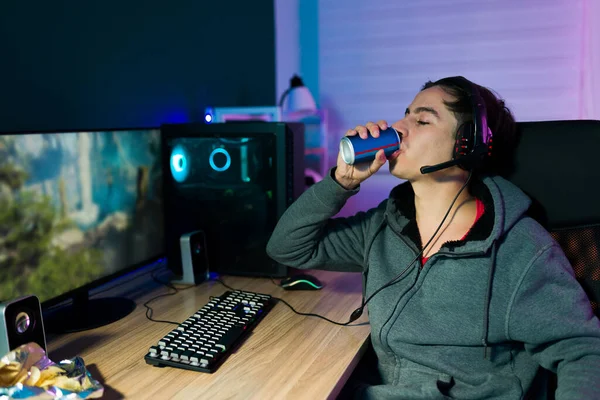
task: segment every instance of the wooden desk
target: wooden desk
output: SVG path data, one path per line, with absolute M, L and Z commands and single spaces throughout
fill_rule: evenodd
M 105 398 L 202 399 L 318 399 L 335 398 L 364 352 L 370 331 L 365 314 L 351 326 L 338 326 L 317 318 L 297 315 L 281 302 L 258 324 L 250 336 L 221 366 L 213 375 L 174 368 L 159 368 L 146 364 L 143 358 L 149 347 L 174 328 L 174 325 L 152 322 L 146 318 L 143 303 L 156 295 L 169 292 L 166 287 L 153 284 L 148 274 L 135 279 L 144 281 L 145 290 L 127 292 L 138 304 L 133 313 L 120 321 L 93 330 L 48 338 L 49 357 L 55 361 L 77 355 L 81 356 L 95 378 L 105 385 Z M 284 291 L 269 279 L 223 276 L 222 280 L 233 288 L 269 294 L 287 301 L 299 312 L 317 313 L 339 322 L 346 322 L 352 312 L 361 304 L 361 274 L 310 271 L 326 285 L 321 291 Z M 209 295 L 218 296 L 227 289 L 218 282 L 206 282 L 171 296 L 160 298 L 150 304 L 154 310 L 154 318 L 181 322 L 209 301 Z

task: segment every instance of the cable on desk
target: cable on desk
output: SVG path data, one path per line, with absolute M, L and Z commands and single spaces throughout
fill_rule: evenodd
M 170 289 L 174 290 L 174 292 L 166 293 L 161 294 L 154 297 L 145 302 L 143 305 L 146 309 L 146 318 L 153 322 L 166 323 L 176 325 L 180 325 L 180 322 L 171 321 L 167 320 L 160 320 L 152 318 L 153 314 L 153 309 L 148 305 L 153 301 L 160 298 L 174 295 L 180 292 L 180 291 L 195 287 L 195 285 L 191 285 L 183 287 L 177 287 L 172 284 L 168 282 L 164 282 L 158 279 L 154 274 L 155 269 L 151 275 L 151 276 L 154 281 L 160 284 L 165 286 Z
M 350 318 L 347 322 L 343 323 L 335 321 L 321 315 L 313 313 L 304 313 L 297 311 L 288 303 L 284 300 L 280 298 L 273 296 L 273 298 L 283 303 L 290 308 L 292 312 L 299 315 L 304 316 L 320 318 L 326 321 L 336 325 L 345 326 L 350 326 L 351 323 L 355 321 L 355 319 Z M 237 290 L 226 284 L 222 280 L 218 279 L 213 279 L 220 283 L 227 288 L 231 290 Z M 272 282 L 279 286 L 272 277 L 271 278 Z
M 336 325 L 345 326 L 350 326 L 348 325 L 355 321 L 351 319 L 344 323 L 337 322 L 325 317 L 318 314 L 310 313 L 304 313 L 296 311 L 291 305 L 284 300 L 279 298 L 275 298 L 279 301 L 280 301 L 290 308 L 293 312 L 299 315 L 304 316 L 315 317 L 320 318 L 326 321 Z
M 281 287 L 281 285 L 280 284 L 276 282 L 275 278 L 271 276 L 269 276 L 270 279 L 273 284 L 279 287 Z
M 236 289 L 224 283 L 221 279 L 217 278 L 212 278 L 208 280 L 213 280 L 219 283 L 229 289 L 234 291 L 239 289 Z
M 152 273 L 151 277 L 156 282 L 165 286 L 170 289 L 174 290 L 174 292 L 166 293 L 158 295 L 146 301 L 143 305 L 146 309 L 146 318 L 152 322 L 165 323 L 176 325 L 180 325 L 180 322 L 165 320 L 160 320 L 152 318 L 153 314 L 153 309 L 148 305 L 153 301 L 163 297 L 175 295 L 180 291 L 194 287 L 197 285 L 191 285 L 179 288 L 168 282 L 164 282 L 160 280 Z M 294 307 L 284 300 L 280 298 L 273 296 L 273 298 L 281 302 L 291 309 L 291 311 L 298 315 L 319 318 L 336 325 L 343 326 L 352 326 L 351 323 L 355 321 L 355 319 L 349 318 L 348 322 L 343 323 L 335 321 L 321 315 L 313 313 L 305 313 L 295 310 Z M 207 280 L 210 281 L 214 281 L 219 283 L 228 289 L 234 291 L 239 290 L 232 287 L 227 284 L 222 280 L 217 277 L 212 277 Z M 274 279 L 271 277 L 272 282 L 278 286 Z M 214 296 L 210 296 L 211 299 Z

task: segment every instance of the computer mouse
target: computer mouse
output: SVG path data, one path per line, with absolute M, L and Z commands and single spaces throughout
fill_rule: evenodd
M 298 274 L 281 280 L 280 285 L 283 289 L 288 290 L 318 290 L 322 288 L 323 284 L 315 277 L 311 275 L 307 274 Z

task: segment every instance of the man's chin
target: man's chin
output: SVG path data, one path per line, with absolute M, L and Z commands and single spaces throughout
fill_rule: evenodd
M 400 168 L 396 162 L 396 160 L 393 160 L 389 162 L 389 171 L 393 176 L 398 178 L 401 179 L 407 179 L 406 176 L 405 171 L 404 171 Z

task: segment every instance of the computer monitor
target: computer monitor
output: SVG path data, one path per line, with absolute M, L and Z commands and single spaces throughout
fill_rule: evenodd
M 125 316 L 135 308 L 135 302 L 122 298 L 88 298 L 91 289 L 164 256 L 162 204 L 162 172 L 160 160 L 160 130 L 156 128 L 0 134 L 0 300 L 6 300 L 29 294 L 37 295 L 42 302 L 46 331 L 76 331 L 104 325 Z
M 207 124 L 171 124 L 161 126 L 164 178 L 165 232 L 167 263 L 176 276 L 183 276 L 180 238 L 190 232 L 202 231 L 206 240 L 206 253 L 208 257 L 208 271 L 229 275 L 282 276 L 287 275 L 287 267 L 277 263 L 266 255 L 266 244 L 280 216 L 304 189 L 304 125 L 295 123 L 271 122 L 258 122 L 254 121 Z

